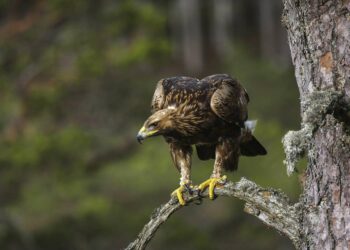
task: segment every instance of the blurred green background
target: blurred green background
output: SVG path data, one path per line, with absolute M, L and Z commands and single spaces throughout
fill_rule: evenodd
M 281 139 L 285 132 L 299 127 L 299 101 L 285 33 L 280 23 L 281 1 L 277 0 L 162 0 L 96 0 L 0 0 L 0 249 L 93 250 L 123 249 L 135 238 L 155 208 L 169 199 L 169 193 L 178 186 L 179 175 L 173 166 L 165 143 L 160 137 L 149 140 L 141 146 L 136 142 L 135 135 L 150 112 L 150 101 L 157 81 L 162 78 L 178 75 L 188 75 L 199 78 L 216 73 L 228 73 L 238 78 L 248 91 L 251 101 L 249 106 L 250 118 L 259 120 L 255 134 L 270 152 L 265 157 L 241 158 L 239 171 L 227 175 L 232 181 L 244 176 L 262 185 L 283 189 L 294 201 L 300 194 L 298 176 L 288 177 L 282 163 L 284 156 Z M 288 240 L 253 217 L 242 212 L 243 203 L 236 199 L 220 198 L 214 201 L 205 200 L 201 206 L 192 205 L 180 210 L 162 226 L 148 249 L 294 249 Z M 195 157 L 193 164 L 193 180 L 197 184 L 210 176 L 213 163 L 200 161 Z

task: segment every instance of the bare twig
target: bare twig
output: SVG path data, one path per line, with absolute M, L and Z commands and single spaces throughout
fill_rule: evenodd
M 297 205 L 292 206 L 289 201 L 289 200 L 282 192 L 267 188 L 262 188 L 253 182 L 243 178 L 238 183 L 229 182 L 215 190 L 216 195 L 221 196 L 235 197 L 246 202 L 244 211 L 255 216 L 261 220 L 266 224 L 276 229 L 281 233 L 285 235 L 292 240 L 296 247 L 299 245 L 300 238 L 299 231 L 298 213 L 296 209 Z M 129 244 L 126 250 L 140 250 L 145 249 L 148 243 L 155 234 L 160 225 L 164 223 L 169 217 L 169 216 L 182 207 L 175 198 L 173 198 L 167 203 L 162 205 L 154 211 L 148 223 L 147 223 L 139 234 L 136 240 Z M 200 195 L 199 194 L 185 195 L 185 199 L 188 204 L 208 196 L 208 192 L 206 191 Z

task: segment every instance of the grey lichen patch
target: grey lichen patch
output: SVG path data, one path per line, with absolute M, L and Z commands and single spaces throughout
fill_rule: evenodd
M 247 178 L 242 177 L 240 181 L 236 184 L 238 189 L 240 189 L 244 191 L 250 190 L 253 189 L 257 189 L 257 185 L 253 182 L 246 179 Z
M 309 126 L 314 129 L 319 126 L 322 122 L 326 114 L 333 112 L 333 111 L 339 100 L 343 95 L 341 92 L 332 90 L 328 90 L 324 91 L 315 91 L 310 94 L 305 96 L 305 97 L 301 102 L 301 107 L 303 115 L 303 121 L 302 122 L 304 127 Z
M 287 170 L 287 174 L 289 177 L 292 173 L 296 172 L 296 166 L 298 161 L 304 156 L 306 152 L 312 135 L 312 131 L 311 129 L 307 127 L 302 129 L 298 131 L 290 131 L 283 137 L 282 141 L 284 148 L 284 149 L 286 156 L 285 160 L 283 161 L 286 166 Z
M 280 189 L 275 189 L 269 188 L 267 189 L 269 194 L 269 199 L 274 199 L 276 202 L 276 197 L 278 197 L 279 202 L 283 202 L 282 201 L 286 204 L 290 205 L 291 203 L 291 202 L 288 196 Z
M 301 105 L 303 115 L 302 118 L 302 129 L 298 131 L 290 131 L 286 134 L 282 140 L 283 145 L 286 156 L 284 163 L 286 165 L 287 171 L 288 176 L 295 172 L 297 163 L 307 152 L 310 144 L 313 133 L 322 123 L 326 115 L 333 112 L 335 108 L 338 104 L 339 99 L 343 96 L 341 92 L 330 90 L 325 91 L 315 91 L 308 95 L 302 100 Z

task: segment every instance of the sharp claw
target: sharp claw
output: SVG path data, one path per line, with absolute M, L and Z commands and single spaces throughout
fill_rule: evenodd
M 182 206 L 186 204 L 185 200 L 183 198 L 182 192 L 184 191 L 185 187 L 185 185 L 181 185 L 181 186 L 172 192 L 172 195 L 176 196 L 179 202 Z
M 205 189 L 209 184 L 211 180 L 212 179 L 209 179 L 199 185 L 198 188 L 200 191 L 201 192 L 205 190 Z
M 199 191 L 202 192 L 208 187 L 209 198 L 213 200 L 215 198 L 215 194 L 214 191 L 216 186 L 219 185 L 224 185 L 226 182 L 227 178 L 225 175 L 219 178 L 211 178 L 205 181 L 201 184 L 199 186 Z
M 176 192 L 178 200 L 181 205 L 185 205 L 185 202 L 182 195 L 182 191 L 178 190 L 176 191 L 178 192 Z
M 210 182 L 209 185 L 209 197 L 212 201 L 214 198 L 214 189 L 218 181 L 216 180 L 214 180 Z

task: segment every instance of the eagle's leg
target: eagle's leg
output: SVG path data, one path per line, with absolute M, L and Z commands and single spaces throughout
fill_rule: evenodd
M 217 157 L 214 165 L 214 169 L 212 174 L 210 178 L 207 180 L 201 183 L 198 188 L 200 191 L 200 192 L 204 191 L 208 186 L 209 190 L 209 197 L 210 199 L 214 199 L 215 195 L 214 194 L 214 190 L 216 186 L 218 186 L 223 185 L 226 181 L 227 178 L 226 175 L 221 176 L 223 168 L 219 160 L 218 162 Z
M 172 158 L 175 165 L 180 172 L 181 177 L 180 178 L 180 186 L 172 192 L 172 195 L 177 197 L 178 200 L 181 205 L 185 205 L 185 201 L 183 198 L 183 192 L 187 191 L 191 192 L 192 188 L 190 176 L 191 166 L 191 161 L 192 147 L 188 145 L 183 145 L 174 143 L 170 143 L 170 149 Z
M 215 187 L 225 184 L 227 178 L 226 175 L 222 175 L 224 168 L 231 169 L 237 169 L 239 149 L 238 145 L 233 138 L 221 138 L 216 146 L 215 155 L 215 161 L 213 171 L 211 177 L 207 180 L 200 184 L 198 188 L 200 192 L 204 191 L 208 186 L 209 190 L 209 198 L 212 199 L 215 197 L 214 192 Z

